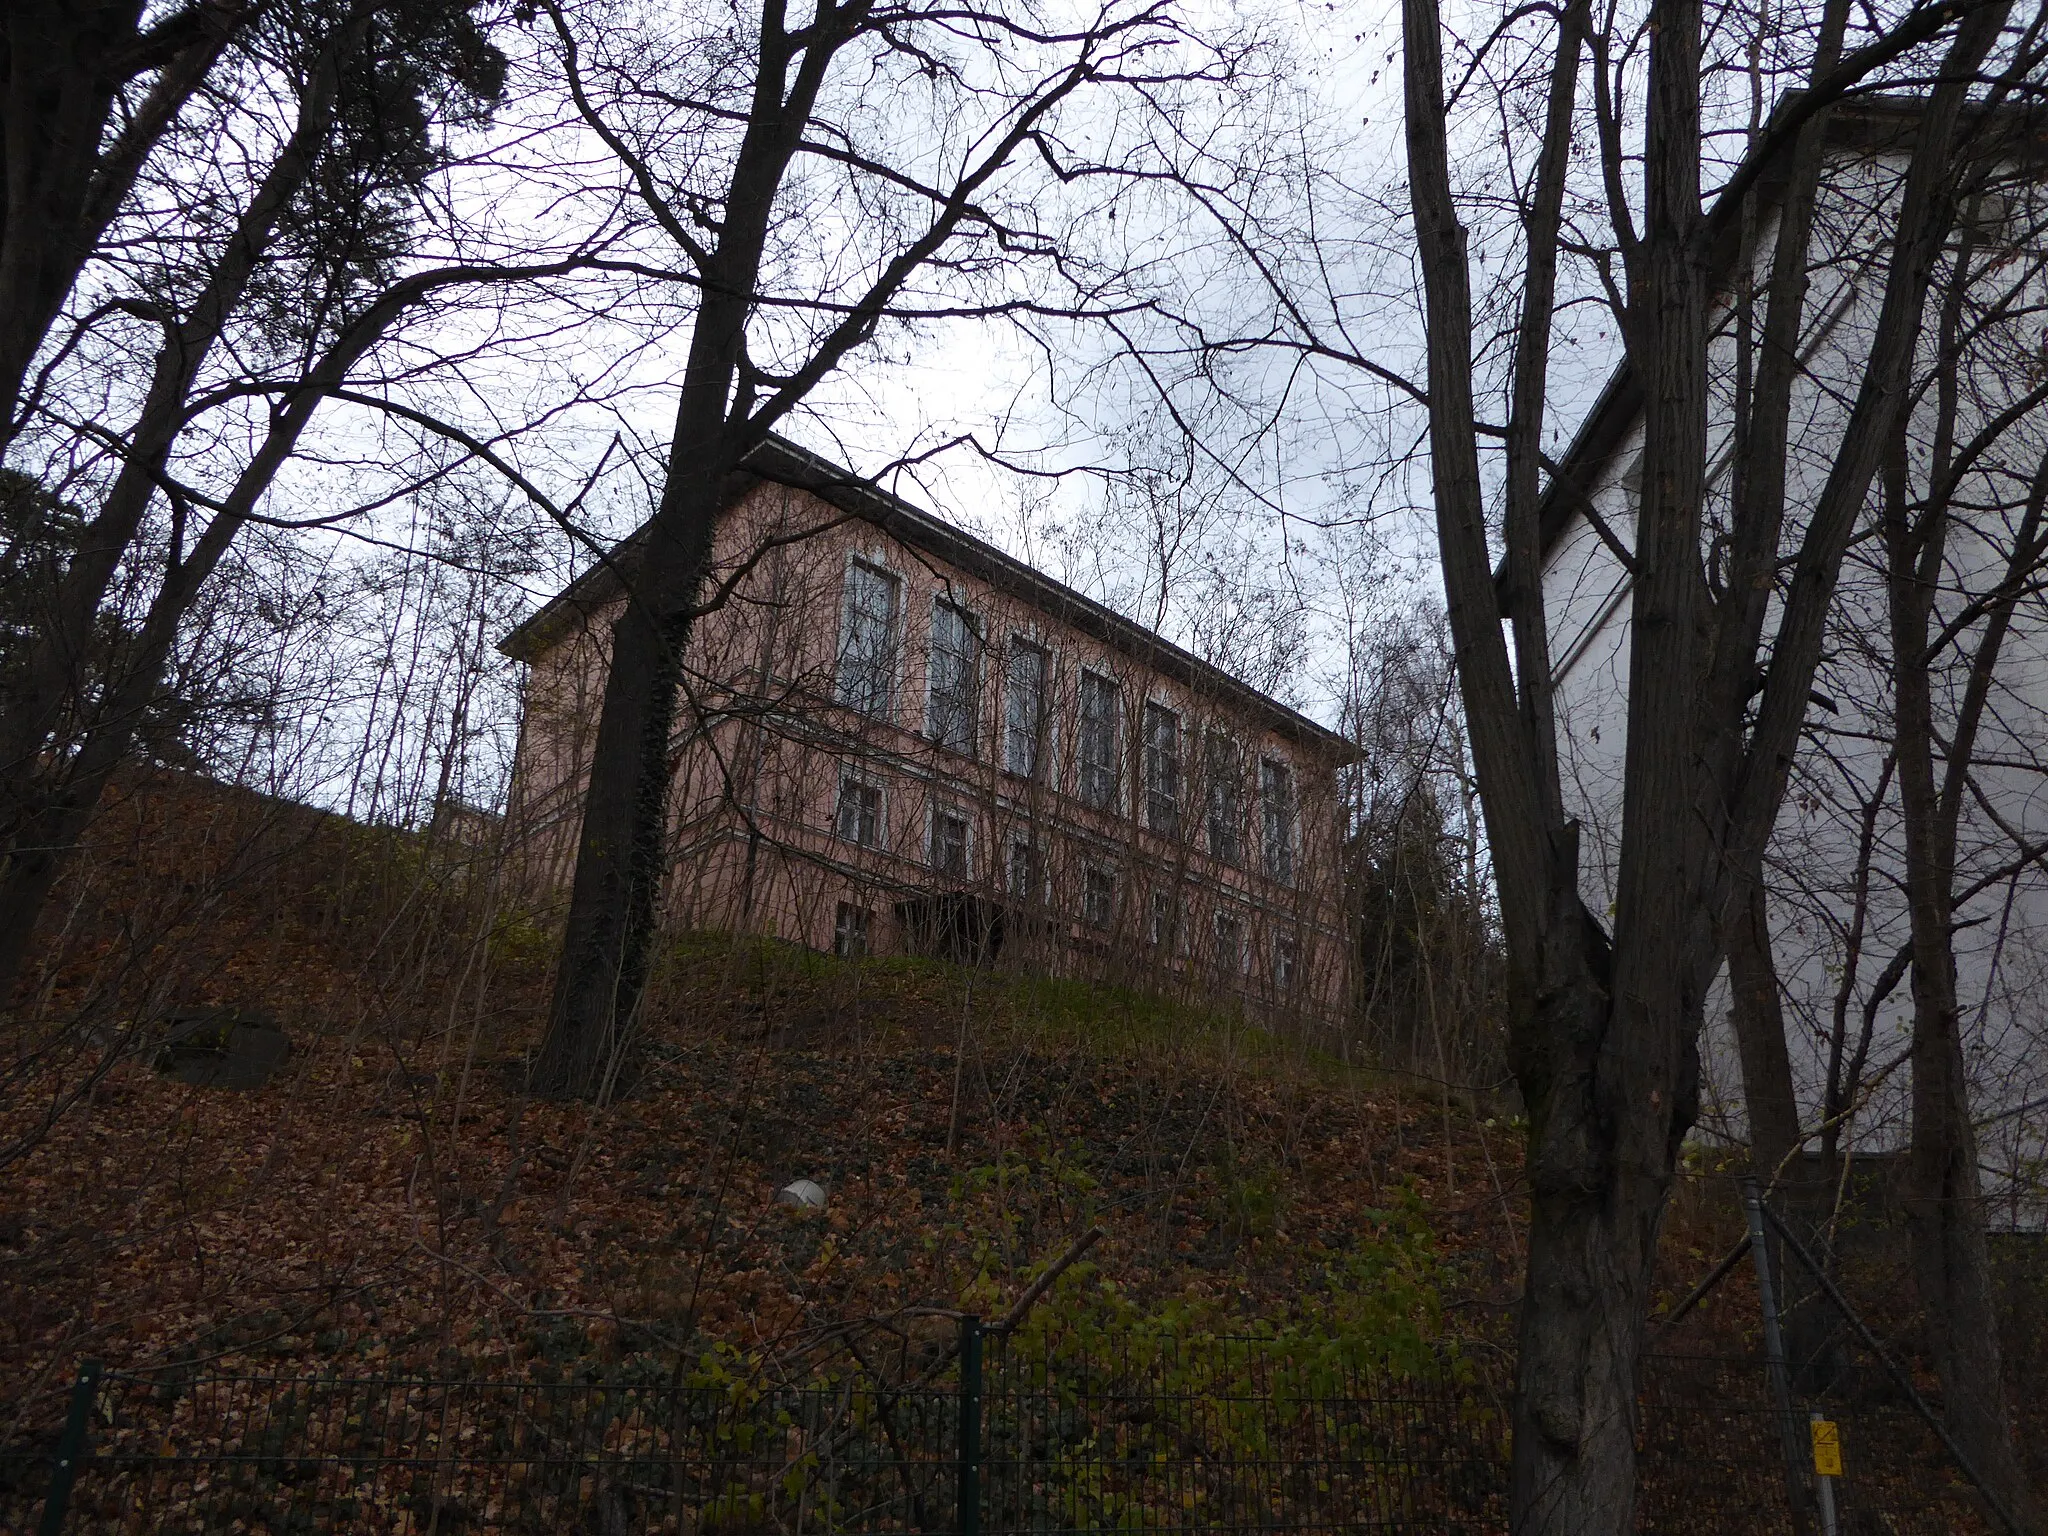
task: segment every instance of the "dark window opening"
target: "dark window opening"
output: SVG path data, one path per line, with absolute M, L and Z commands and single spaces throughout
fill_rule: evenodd
M 846 958 L 860 958 L 869 955 L 873 915 L 871 910 L 842 901 L 837 904 L 834 937 L 834 954 Z

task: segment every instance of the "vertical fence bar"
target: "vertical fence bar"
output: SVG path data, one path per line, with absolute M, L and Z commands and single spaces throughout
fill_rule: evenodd
M 79 1375 L 74 1387 L 39 1530 L 41 1536 L 59 1536 L 74 1486 L 79 1463 L 87 1453 L 91 1411 L 96 1400 L 102 1367 L 98 1361 L 86 1360 L 81 1363 Z
M 1790 1510 L 1795 1530 L 1808 1528 L 1809 1492 L 1804 1470 L 1799 1437 L 1800 1426 L 1792 1400 L 1771 1263 L 1769 1236 L 1765 1228 L 1761 1191 L 1754 1178 L 1743 1179 L 1742 1194 L 1751 1240 L 1751 1250 L 1757 1275 L 1768 1371 L 1777 1413 Z
M 958 1536 L 979 1536 L 981 1435 L 983 1419 L 982 1384 L 983 1331 L 980 1317 L 966 1316 L 961 1319 L 959 1344 L 960 1378 L 955 1530 Z

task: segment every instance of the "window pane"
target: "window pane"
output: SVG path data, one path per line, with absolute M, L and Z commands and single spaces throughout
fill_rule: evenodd
M 978 639 L 970 615 L 954 604 L 938 600 L 933 607 L 929 671 L 927 734 L 932 740 L 951 749 L 971 754 L 975 748 L 976 731 Z
M 1262 759 L 1260 765 L 1260 785 L 1264 858 L 1268 874 L 1277 881 L 1289 882 L 1293 879 L 1294 847 L 1294 806 L 1291 770 L 1285 764 L 1272 759 Z
M 1100 809 L 1113 809 L 1120 795 L 1116 760 L 1119 708 L 1115 684 L 1111 679 L 1086 671 L 1081 674 L 1080 700 L 1078 793 L 1085 803 Z
M 1154 891 L 1152 895 L 1147 937 L 1150 944 L 1160 948 L 1170 948 L 1176 940 L 1177 918 L 1175 898 L 1169 891 Z
M 1297 963 L 1297 942 L 1291 937 L 1283 936 L 1275 940 L 1274 965 L 1274 981 L 1277 992 L 1285 993 L 1291 991 L 1295 982 Z
M 1225 863 L 1236 865 L 1242 861 L 1241 830 L 1243 822 L 1239 783 L 1241 768 L 1236 744 L 1221 732 L 1209 732 L 1205 745 L 1205 767 L 1207 783 L 1207 834 L 1211 854 Z
M 1145 816 L 1147 826 L 1154 831 L 1170 835 L 1177 833 L 1180 789 L 1180 719 L 1176 712 L 1160 704 L 1147 702 L 1143 715 L 1144 739 L 1143 772 L 1145 791 Z
M 835 922 L 834 950 L 841 957 L 856 958 L 869 954 L 872 912 L 841 901 L 837 907 Z
M 1042 648 L 1013 637 L 1006 665 L 1004 703 L 1004 768 L 1012 774 L 1034 778 L 1040 773 L 1046 715 L 1047 654 Z
M 1213 917 L 1213 930 L 1215 941 L 1215 959 L 1218 970 L 1227 975 L 1235 975 L 1241 972 L 1243 965 L 1241 924 L 1237 918 L 1219 913 Z
M 896 668 L 897 615 L 900 587 L 895 576 L 863 561 L 854 561 L 848 571 L 837 682 L 840 702 L 874 716 L 886 716 L 891 708 Z
M 1082 899 L 1082 919 L 1088 926 L 1099 929 L 1108 929 L 1112 923 L 1115 899 L 1115 875 L 1105 867 L 1092 865 L 1084 869 Z
M 935 810 L 932 819 L 929 861 L 935 871 L 951 877 L 964 879 L 968 872 L 968 821 L 964 814 L 948 810 Z
M 841 777 L 834 829 L 840 838 L 864 846 L 874 846 L 879 842 L 881 826 L 881 788 L 849 772 Z
M 1020 834 L 1012 838 L 1009 849 L 1007 888 L 1011 896 L 1020 901 L 1033 901 L 1038 897 L 1042 884 L 1039 874 L 1038 850 L 1028 835 Z
M 1157 704 L 1149 704 L 1146 713 L 1146 771 L 1149 824 L 1157 831 L 1171 833 L 1177 830 L 1181 776 L 1180 753 L 1180 719 L 1174 711 Z

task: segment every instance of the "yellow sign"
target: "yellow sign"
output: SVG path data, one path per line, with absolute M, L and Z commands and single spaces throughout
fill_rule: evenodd
M 1843 1476 L 1843 1467 L 1838 1424 L 1816 1417 L 1809 1422 L 1815 1471 L 1819 1476 L 1838 1477 Z

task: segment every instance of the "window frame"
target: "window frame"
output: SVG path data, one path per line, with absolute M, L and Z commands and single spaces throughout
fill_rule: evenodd
M 1276 994 L 1285 997 L 1296 991 L 1300 982 L 1300 959 L 1301 945 L 1295 934 L 1283 933 L 1274 936 L 1272 979 Z
M 936 875 L 965 882 L 972 881 L 975 843 L 973 818 L 967 808 L 950 801 L 933 799 L 928 806 L 925 853 L 926 866 Z M 943 866 L 939 860 L 939 829 L 942 821 L 956 821 L 961 828 L 960 863 L 958 870 Z
M 1162 699 L 1148 698 L 1142 705 L 1140 739 L 1142 813 L 1146 828 L 1162 836 L 1175 837 L 1180 833 L 1180 804 L 1184 778 L 1182 758 L 1183 714 Z M 1154 725 L 1159 720 L 1166 722 L 1171 743 L 1164 750 L 1155 738 Z
M 1004 659 L 1000 756 L 1005 773 L 1030 782 L 1044 782 L 1052 751 L 1052 702 L 1055 678 L 1053 649 L 1030 634 L 1012 630 Z M 1018 655 L 1026 650 L 1037 657 L 1039 665 L 1035 699 L 1036 709 L 1035 728 L 1027 739 L 1031 758 L 1027 768 L 1016 767 L 1014 744 L 1020 737 L 1011 707 L 1017 678 L 1013 669 Z
M 833 694 L 836 703 L 874 720 L 894 721 L 902 685 L 902 642 L 905 584 L 902 574 L 892 569 L 886 562 L 870 554 L 849 553 L 843 578 L 840 631 L 834 669 Z M 890 593 L 885 651 L 878 693 L 872 676 L 865 692 L 855 688 L 848 669 L 856 653 L 852 642 L 858 611 L 857 584 L 862 572 L 881 579 Z
M 1098 859 L 1088 859 L 1083 862 L 1081 885 L 1081 924 L 1093 931 L 1107 933 L 1114 929 L 1118 892 L 1118 872 L 1113 864 Z M 1105 902 L 1099 921 L 1092 912 L 1094 883 L 1098 878 L 1106 884 Z
M 1277 755 L 1268 753 L 1259 755 L 1257 788 L 1260 813 L 1260 842 L 1263 868 L 1268 877 L 1277 883 L 1290 886 L 1295 883 L 1298 860 L 1298 792 L 1292 763 Z M 1283 792 L 1277 798 L 1269 791 L 1275 783 Z
M 1150 894 L 1147 927 L 1147 939 L 1148 945 L 1169 955 L 1178 952 L 1182 935 L 1181 904 L 1175 892 L 1166 888 L 1154 888 Z
M 969 606 L 945 590 L 933 594 L 927 635 L 925 736 L 937 745 L 976 759 L 980 740 L 980 664 L 983 648 L 980 618 Z M 947 733 L 941 718 L 941 696 L 938 682 L 939 626 L 942 612 L 956 617 L 964 634 L 964 648 L 958 658 L 964 668 L 960 698 L 955 700 L 961 719 L 963 741 Z
M 1010 900 L 1036 904 L 1044 900 L 1050 888 L 1044 846 L 1029 831 L 1011 831 L 1005 841 L 1005 854 L 1003 874 L 1003 890 Z M 1020 848 L 1026 853 L 1025 876 L 1020 891 L 1017 876 L 1017 855 Z
M 865 958 L 872 954 L 872 940 L 874 921 L 874 910 L 845 900 L 839 900 L 835 914 L 834 943 L 833 953 L 841 958 L 852 959 Z M 849 942 L 849 938 L 857 929 L 858 951 Z M 850 923 L 849 918 L 858 917 L 858 923 Z
M 1247 973 L 1248 955 L 1246 944 L 1247 925 L 1243 914 L 1219 908 L 1211 913 L 1212 956 L 1218 973 L 1240 978 Z M 1225 927 L 1230 930 L 1232 947 L 1228 964 L 1224 963 L 1223 943 Z
M 1244 807 L 1243 800 L 1244 756 L 1242 744 L 1226 730 L 1211 726 L 1204 732 L 1204 833 L 1210 856 L 1233 869 L 1244 866 Z M 1228 847 L 1220 845 L 1217 833 L 1219 824 L 1228 828 Z M 1221 815 L 1226 800 L 1229 815 Z M 1219 766 L 1226 767 L 1229 773 L 1218 773 Z
M 1122 803 L 1121 748 L 1122 690 L 1114 673 L 1085 666 L 1080 669 L 1076 698 L 1075 795 L 1084 805 L 1111 815 L 1121 814 Z M 1107 762 L 1091 763 L 1090 756 L 1092 726 L 1103 722 L 1091 720 L 1089 705 L 1091 685 L 1099 686 L 1099 697 L 1107 699 L 1110 706 L 1107 722 Z M 1103 793 L 1098 797 L 1091 785 L 1090 774 L 1107 775 Z
M 832 833 L 840 841 L 856 847 L 881 848 L 887 843 L 888 813 L 888 787 L 880 778 L 849 765 L 841 765 L 832 820 Z M 848 786 L 874 794 L 873 821 L 874 836 L 871 840 L 847 835 L 845 830 Z

